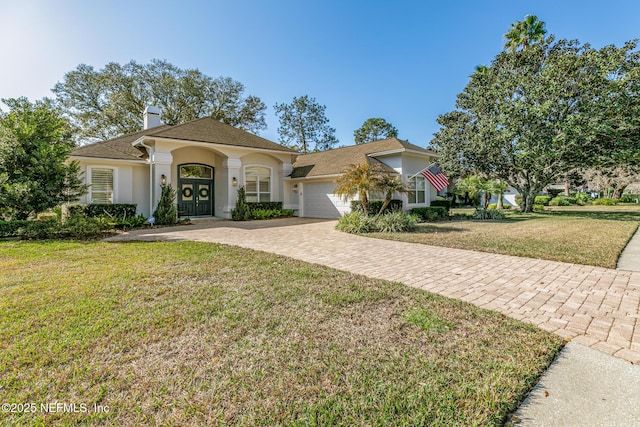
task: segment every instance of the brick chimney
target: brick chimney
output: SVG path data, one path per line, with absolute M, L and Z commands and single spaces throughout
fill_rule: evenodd
M 146 107 L 143 115 L 144 125 L 144 130 L 156 127 L 163 125 L 160 118 L 161 110 L 157 107 L 151 106 Z

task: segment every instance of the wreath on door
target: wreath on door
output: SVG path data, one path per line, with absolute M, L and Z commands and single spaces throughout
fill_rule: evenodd
M 203 198 L 207 198 L 209 194 L 209 190 L 206 188 L 200 188 L 199 191 L 199 197 Z
M 191 198 L 193 192 L 192 188 L 188 187 L 186 187 L 182 189 L 182 194 L 183 198 Z

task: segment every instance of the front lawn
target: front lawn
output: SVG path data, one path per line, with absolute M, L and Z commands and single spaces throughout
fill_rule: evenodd
M 394 283 L 374 280 L 269 254 L 215 244 L 190 242 L 154 243 L 1 242 L 0 255 L 0 402 L 16 405 L 0 413 L 0 423 L 7 425 L 61 424 L 166 425 L 501 425 L 564 344 L 559 337 L 492 312 Z M 55 410 L 46 414 L 42 405 Z
M 635 210 L 601 207 L 590 207 L 579 209 L 560 209 L 524 215 L 517 212 L 504 211 L 508 218 L 503 221 L 486 221 L 460 220 L 420 224 L 415 232 L 408 233 L 371 233 L 366 236 L 432 245 L 519 256 L 615 268 L 620 254 L 640 223 L 640 213 L 635 206 Z

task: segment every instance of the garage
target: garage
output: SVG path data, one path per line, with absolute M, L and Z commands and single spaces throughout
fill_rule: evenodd
M 336 184 L 331 181 L 329 182 L 312 182 L 303 184 L 301 193 L 302 205 L 302 211 L 301 216 L 315 218 L 339 218 L 342 214 L 350 212 L 350 203 L 345 202 L 333 193 Z

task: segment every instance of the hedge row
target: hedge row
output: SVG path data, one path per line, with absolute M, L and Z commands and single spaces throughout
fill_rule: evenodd
M 402 211 L 403 205 L 402 200 L 392 199 L 387 207 L 383 212 L 384 214 L 398 211 Z M 379 212 L 384 202 L 383 200 L 370 200 L 369 203 L 368 215 L 377 215 Z M 360 200 L 351 200 L 351 212 L 363 212 L 363 209 Z
M 443 206 L 432 206 L 428 207 L 422 207 L 414 208 L 409 212 L 413 215 L 416 215 L 421 218 L 422 221 L 434 221 L 443 218 L 447 218 L 449 214 L 447 208 Z
M 250 211 L 261 210 L 269 211 L 274 210 L 283 210 L 283 202 L 279 201 L 280 202 L 276 201 L 272 202 L 248 202 L 246 203 Z
M 137 212 L 137 204 L 89 204 L 87 205 L 75 205 L 69 206 L 69 214 L 74 215 L 78 214 L 87 217 L 93 218 L 105 216 L 111 217 L 126 218 L 135 217 Z
M 448 212 L 449 212 L 451 208 L 451 204 L 452 204 L 450 200 L 432 200 L 430 204 L 431 207 L 445 207 L 447 211 Z

